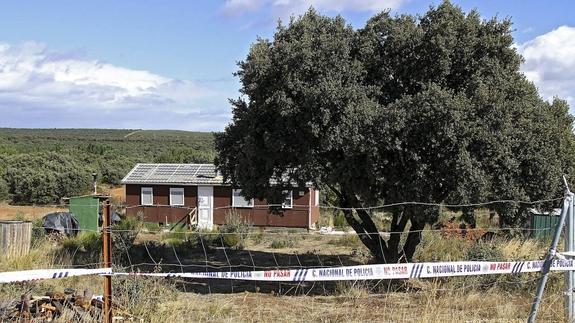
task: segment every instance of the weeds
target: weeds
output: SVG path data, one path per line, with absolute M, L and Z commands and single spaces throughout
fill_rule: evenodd
M 281 238 L 283 239 L 276 239 L 271 242 L 270 247 L 270 248 L 275 249 L 293 248 L 296 247 L 297 244 L 295 240 L 286 238 Z
M 253 225 L 245 219 L 241 217 L 241 215 L 234 210 L 227 213 L 225 221 L 225 225 L 223 225 L 218 229 L 222 235 L 222 239 L 225 246 L 230 247 L 234 247 L 237 249 L 242 249 L 245 247 L 246 241 L 252 229 Z
M 328 244 L 341 247 L 345 247 L 356 248 L 362 246 L 362 244 L 359 238 L 356 234 L 351 234 L 349 235 L 345 235 L 329 241 Z

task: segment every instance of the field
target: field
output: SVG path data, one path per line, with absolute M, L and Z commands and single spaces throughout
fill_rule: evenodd
M 12 220 L 16 219 L 21 220 L 29 220 L 29 221 L 38 219 L 50 212 L 67 211 L 68 209 L 63 207 L 49 206 L 18 206 L 10 205 L 6 203 L 0 203 L 0 220 Z

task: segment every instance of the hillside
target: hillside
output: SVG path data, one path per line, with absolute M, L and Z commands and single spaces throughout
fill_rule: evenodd
M 118 184 L 120 180 L 134 164 L 144 162 L 164 162 L 168 163 L 195 162 L 201 163 L 212 162 L 214 158 L 214 133 L 191 132 L 170 130 L 106 129 L 26 129 L 0 128 L 0 200 L 8 200 L 14 203 L 23 204 L 33 203 L 42 204 L 56 203 L 62 196 L 80 194 L 89 190 L 91 173 L 98 172 L 101 183 Z

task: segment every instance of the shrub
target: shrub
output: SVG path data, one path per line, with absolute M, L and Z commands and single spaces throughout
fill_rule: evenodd
M 230 211 L 226 216 L 225 220 L 225 224 L 219 228 L 222 238 L 223 243 L 228 247 L 235 247 L 239 249 L 244 249 L 246 241 L 252 228 L 252 224 L 245 219 L 241 217 L 238 213 L 234 211 Z
M 347 234 L 345 235 L 329 241 L 328 244 L 336 246 L 345 247 L 358 247 L 363 246 L 359 238 L 356 234 Z
M 6 181 L 0 177 L 0 201 L 4 201 L 9 199 L 10 198 L 9 191 L 9 187 Z
M 334 214 L 334 219 L 333 223 L 335 228 L 339 229 L 343 229 L 342 230 L 347 228 L 348 224 L 343 213 L 344 212 L 338 212 Z
M 188 231 L 185 226 L 179 226 L 168 232 L 162 232 L 160 238 L 163 243 L 176 247 L 178 247 L 186 243 L 193 242 L 193 245 L 195 245 L 197 240 L 197 233 L 195 232 Z
M 257 232 L 252 232 L 250 236 L 250 238 L 253 242 L 255 244 L 259 244 L 263 241 L 264 235 L 262 231 L 260 230 L 255 231 Z
M 65 237 L 60 242 L 61 249 L 57 250 L 55 257 L 59 259 L 58 263 L 64 259 L 69 259 L 72 265 L 80 265 L 99 263 L 101 259 L 102 241 L 100 233 L 83 231 L 73 237 Z
M 472 242 L 467 240 L 450 237 L 445 237 L 437 232 L 424 231 L 421 243 L 416 250 L 414 257 L 417 262 L 427 262 L 450 261 L 460 261 L 466 259 L 467 255 L 466 253 Z
M 124 218 L 118 223 L 114 224 L 112 228 L 113 250 L 113 258 L 115 263 L 122 264 L 127 264 L 129 261 L 129 252 L 134 245 L 135 240 L 143 225 L 141 221 L 135 218 Z
M 177 289 L 175 283 L 166 279 L 151 277 L 120 277 L 112 280 L 113 284 L 114 301 L 116 301 L 130 309 L 130 313 L 138 317 L 148 318 L 148 322 L 153 317 L 157 315 L 157 311 L 161 308 L 162 303 L 175 300 L 177 296 Z
M 290 239 L 284 238 L 282 239 L 277 239 L 272 241 L 270 246 L 272 249 L 276 249 L 291 248 L 296 247 L 297 243 L 294 240 Z
M 490 243 L 482 242 L 478 242 L 472 244 L 470 248 L 467 251 L 466 256 L 466 260 L 473 261 L 500 261 L 504 259 L 503 253 L 497 245 Z

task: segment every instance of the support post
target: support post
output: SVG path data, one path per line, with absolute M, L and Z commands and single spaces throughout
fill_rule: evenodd
M 105 268 L 112 268 L 112 257 L 111 253 L 112 243 L 110 228 L 111 230 L 111 221 L 110 206 L 109 201 L 105 201 L 103 205 L 103 226 L 102 230 L 103 236 L 103 260 Z M 104 292 L 103 299 L 104 303 L 103 310 L 103 321 L 106 323 L 112 323 L 112 286 L 111 275 L 104 275 Z
M 565 225 L 565 250 L 567 254 L 572 253 L 575 249 L 574 214 L 573 206 L 574 200 L 574 194 L 569 191 L 570 202 L 569 209 L 566 220 Z M 570 270 L 565 272 L 565 306 L 567 322 L 574 322 L 574 299 L 573 295 L 574 283 L 574 272 Z M 572 256 L 568 256 L 569 259 L 572 259 Z
M 570 191 L 565 177 L 563 177 L 566 188 L 566 197 L 564 198 L 560 217 L 556 227 L 551 245 L 546 256 L 541 270 L 542 274 L 537 289 L 535 298 L 533 302 L 530 314 L 528 318 L 528 323 L 534 323 L 543 295 L 544 290 L 552 262 L 558 250 L 556 250 L 565 221 L 568 216 L 573 214 L 573 195 Z M 569 244 L 566 240 L 566 246 Z M 572 312 L 567 315 L 572 315 Z M 573 223 L 572 219 L 570 223 Z M 568 310 L 567 305 L 566 308 Z

